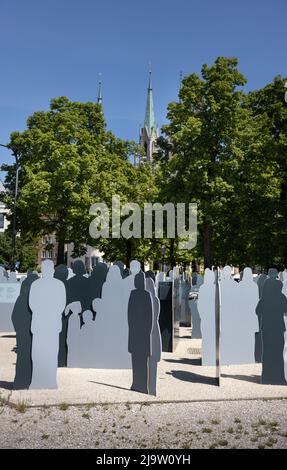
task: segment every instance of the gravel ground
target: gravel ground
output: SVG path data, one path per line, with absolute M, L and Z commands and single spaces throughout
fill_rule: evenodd
M 113 449 L 150 449 L 232 448 L 287 448 L 287 400 L 254 400 L 209 402 L 169 403 L 151 404 L 145 403 L 133 404 L 69 406 L 64 403 L 56 407 L 47 407 L 28 408 L 24 402 L 20 402 L 13 408 L 2 403 L 0 410 L 0 448 L 90 448 Z

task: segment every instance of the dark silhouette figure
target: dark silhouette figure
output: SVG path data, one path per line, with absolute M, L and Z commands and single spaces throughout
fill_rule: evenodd
M 153 308 L 152 299 L 150 293 L 145 290 L 145 277 L 143 272 L 139 272 L 135 277 L 135 289 L 131 291 L 128 307 L 128 318 L 129 330 L 128 349 L 132 356 L 133 382 L 130 390 L 132 390 L 148 394 L 148 361 L 151 354 L 151 334 L 153 326 Z
M 92 303 L 95 298 L 101 298 L 102 294 L 102 288 L 107 276 L 108 270 L 108 266 L 104 263 L 100 262 L 96 264 L 96 265 L 93 269 L 89 278 L 88 279 L 89 296 L 90 300 L 89 299 L 90 305 L 89 307 L 91 311 L 92 309 Z M 96 314 L 96 312 L 93 312 L 93 320 L 95 320 Z
M 31 356 L 32 340 L 31 326 L 32 316 L 32 312 L 29 306 L 29 295 L 31 286 L 34 281 L 38 279 L 38 275 L 30 272 L 27 277 L 22 283 L 19 297 L 16 300 L 12 315 L 12 320 L 16 335 L 17 356 L 16 363 L 16 369 L 14 383 L 14 390 L 28 389 L 30 385 L 32 377 L 32 360 Z
M 263 288 L 263 286 L 267 278 L 267 275 L 264 273 L 262 273 L 259 277 L 257 284 L 258 285 L 259 293 L 259 298 L 263 297 L 262 296 Z
M 273 276 L 265 281 L 261 298 L 257 306 L 256 311 L 258 318 L 262 340 L 263 353 L 262 354 L 262 375 L 261 382 L 264 384 L 269 384 L 286 385 L 284 373 L 284 360 L 283 356 L 284 344 L 284 336 L 285 328 L 284 315 L 287 315 L 287 299 L 282 292 L 282 283 Z
M 58 367 L 67 367 L 67 339 L 68 323 L 69 315 L 65 317 L 65 313 L 63 310 L 62 317 L 62 328 L 61 332 L 59 336 L 59 346 L 58 363 Z M 67 292 L 67 281 L 69 273 L 68 269 L 66 265 L 60 264 L 55 268 L 54 277 L 55 278 L 63 282 Z
M 154 272 L 150 270 L 148 271 L 146 271 L 145 274 L 146 279 L 149 278 L 151 278 L 154 282 L 155 284 L 156 280 L 156 277 Z
M 124 263 L 121 261 L 117 261 L 114 263 L 113 264 L 119 267 L 122 278 L 124 277 L 124 273 L 125 267 Z
M 81 325 L 83 325 L 83 321 L 82 316 L 83 312 L 90 309 L 89 279 L 85 277 L 86 271 L 84 264 L 81 260 L 76 260 L 73 264 L 73 270 L 74 276 L 67 280 L 66 284 L 67 300 L 67 306 L 75 302 L 80 302 L 81 306 L 81 315 L 80 313 L 81 321 Z
M 123 279 L 124 279 L 130 276 L 131 272 L 129 268 L 125 268 L 122 275 Z

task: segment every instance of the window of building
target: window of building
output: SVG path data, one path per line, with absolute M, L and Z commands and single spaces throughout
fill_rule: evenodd
M 4 214 L 2 213 L 0 213 L 0 229 L 4 229 Z

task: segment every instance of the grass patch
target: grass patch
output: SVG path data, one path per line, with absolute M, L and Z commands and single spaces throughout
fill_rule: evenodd
M 277 443 L 277 439 L 275 438 L 269 437 L 269 438 L 265 443 L 266 446 L 269 447 L 273 447 L 273 445 Z
M 42 434 L 41 439 L 43 440 L 47 440 L 49 438 L 49 434 Z
M 234 423 L 239 424 L 237 423 L 241 423 L 241 419 L 239 417 L 235 417 L 234 419 Z
M 27 410 L 28 406 L 28 402 L 25 400 L 20 400 L 15 404 L 14 408 L 20 413 L 25 413 Z
M 228 441 L 223 439 L 221 440 L 219 440 L 217 444 L 222 447 L 226 447 L 228 445 Z
M 214 431 L 212 429 L 208 428 L 202 428 L 202 433 L 211 433 Z
M 217 419 L 212 419 L 211 422 L 211 424 L 215 425 L 219 425 L 220 423 L 221 422 Z
M 59 405 L 59 410 L 62 411 L 67 411 L 69 407 L 70 406 L 66 403 L 64 402 Z
M 231 434 L 234 433 L 234 429 L 231 427 L 230 426 L 227 430 L 227 432 Z
M 83 412 L 82 417 L 86 419 L 90 419 L 90 414 L 88 413 L 84 413 Z

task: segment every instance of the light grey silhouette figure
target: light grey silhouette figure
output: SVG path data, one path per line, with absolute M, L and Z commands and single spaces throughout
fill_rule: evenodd
M 239 293 L 238 284 L 232 277 L 232 270 L 230 266 L 225 266 L 223 270 L 220 286 L 221 296 L 221 342 L 220 346 L 221 350 L 221 364 L 226 365 L 235 363 L 236 364 L 238 360 L 238 351 L 235 347 L 237 340 L 237 329 L 241 322 L 241 319 L 239 303 Z
M 236 323 L 236 341 L 233 346 L 233 354 L 235 354 L 237 348 L 238 358 L 237 363 L 245 364 L 250 363 L 254 363 L 255 359 L 254 347 L 255 339 L 255 334 L 258 328 L 258 324 L 256 316 L 256 309 L 259 299 L 259 294 L 258 287 L 253 280 L 253 274 L 251 268 L 246 267 L 243 272 L 242 280 L 239 284 L 238 288 L 239 292 L 239 306 L 240 308 L 238 321 Z
M 93 304 L 93 310 L 97 312 L 95 320 L 95 330 L 93 355 L 95 368 L 126 369 L 131 369 L 131 359 L 128 350 L 128 329 L 127 306 L 125 302 L 125 287 L 129 277 L 123 280 L 118 265 L 112 265 L 108 272 L 106 281 L 103 286 L 101 299 L 94 299 Z
M 8 280 L 9 283 L 17 283 L 18 281 L 17 282 L 17 277 L 16 272 L 13 271 L 11 272 L 10 273 Z
M 131 293 L 128 306 L 128 316 L 129 332 L 128 349 L 132 357 L 133 381 L 131 388 L 132 390 L 148 394 L 149 393 L 148 360 L 152 352 L 152 343 L 151 336 L 153 325 L 153 305 L 150 293 L 145 290 L 145 277 L 142 271 L 135 276 L 135 288 Z
M 209 365 L 216 366 L 216 328 L 215 321 L 215 276 L 213 271 L 205 268 L 204 283 L 200 286 L 197 305 L 198 310 L 201 320 L 202 342 L 202 365 Z
M 153 323 L 151 335 L 151 355 L 148 360 L 149 384 L 148 390 L 150 395 L 157 396 L 157 369 L 158 363 L 161 359 L 162 345 L 160 328 L 159 323 L 160 306 L 160 302 L 158 297 L 156 293 L 155 284 L 152 278 L 146 278 L 146 286 L 147 290 L 151 295 L 152 299 L 153 311 Z
M 41 263 L 42 278 L 35 281 L 31 286 L 29 298 L 29 305 L 32 312 L 32 316 L 31 331 L 33 336 L 32 341 L 32 379 L 30 389 L 50 389 L 57 388 L 57 372 L 59 345 L 59 337 L 62 327 L 62 312 L 64 311 L 66 303 L 66 292 L 64 284 L 59 280 L 53 278 L 54 272 L 54 263 L 50 260 L 46 260 Z

